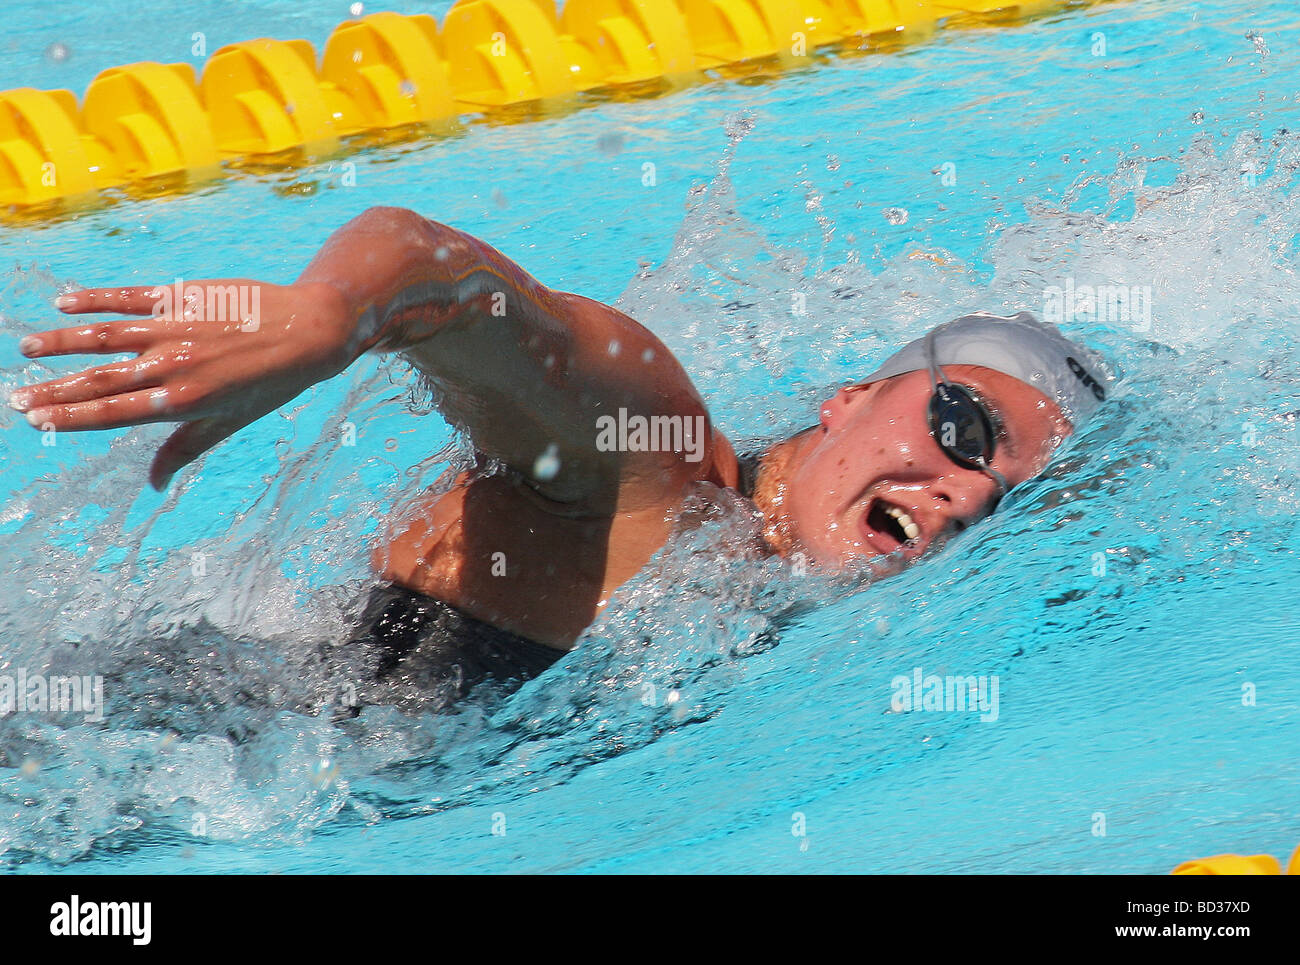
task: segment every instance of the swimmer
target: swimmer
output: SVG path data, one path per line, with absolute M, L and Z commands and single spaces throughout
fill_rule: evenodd
M 360 639 L 380 649 L 379 674 L 421 662 L 459 697 L 487 677 L 528 680 L 557 660 L 667 539 L 686 496 L 701 481 L 740 490 L 760 511 L 771 552 L 804 557 L 829 570 L 879 556 L 907 564 L 989 514 L 1007 492 L 1042 471 L 1054 450 L 1104 399 L 1109 378 L 1096 355 L 1025 313 L 1009 318 L 978 314 L 955 319 L 898 351 L 871 375 L 824 400 L 817 424 L 758 453 L 737 456 L 678 360 L 644 327 L 609 305 L 549 289 L 481 240 L 401 208 L 371 208 L 333 234 L 294 284 L 276 285 L 241 279 L 195 282 L 207 297 L 255 285 L 259 317 L 205 321 L 203 304 L 172 305 L 162 289 L 139 287 L 84 290 L 60 296 L 55 305 L 67 315 L 115 314 L 135 317 L 51 330 L 23 340 L 19 348 L 29 359 L 88 353 L 135 355 L 14 392 L 9 402 L 35 427 L 77 432 L 161 422 L 181 423 L 152 459 L 149 482 L 161 491 L 176 472 L 228 437 L 371 352 L 400 353 L 431 383 L 444 419 L 467 432 L 479 460 L 449 491 L 417 495 L 374 548 L 372 563 L 382 582 L 365 606 Z M 636 418 L 664 429 L 652 447 L 654 433 L 627 433 Z

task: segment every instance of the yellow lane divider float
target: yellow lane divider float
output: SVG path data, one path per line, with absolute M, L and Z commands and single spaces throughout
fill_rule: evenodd
M 72 91 L 23 88 L 0 92 L 0 210 L 27 220 L 61 212 L 114 188 L 138 195 L 180 190 L 221 175 L 222 164 L 244 159 L 262 165 L 289 165 L 338 150 L 340 137 L 446 122 L 515 105 L 553 102 L 582 92 L 647 84 L 688 84 L 706 72 L 722 73 L 754 65 L 799 66 L 816 50 L 845 42 L 867 47 L 923 39 L 944 23 L 1015 20 L 1065 8 L 1079 0 L 567 0 L 561 13 L 552 0 L 458 0 L 439 25 L 431 16 L 376 13 L 343 23 L 329 36 L 321 60 L 309 41 L 260 39 L 223 46 L 210 57 L 200 79 L 189 64 L 140 63 L 105 70 L 92 81 L 79 108 Z
M 1284 872 L 1278 860 L 1270 855 L 1243 856 L 1232 854 L 1219 855 L 1208 858 L 1183 862 L 1170 873 L 1179 875 L 1300 875 L 1300 847 L 1296 848 L 1290 859 L 1287 869 Z

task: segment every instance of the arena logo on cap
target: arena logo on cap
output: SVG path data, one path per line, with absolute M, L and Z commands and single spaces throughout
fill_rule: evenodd
M 1055 324 L 1068 324 L 1077 321 L 1119 323 L 1140 334 L 1151 331 L 1151 286 L 1076 285 L 1074 278 L 1067 278 L 1063 286 L 1050 286 L 1044 289 L 1044 319 Z
M 1093 395 L 1100 401 L 1104 401 L 1105 393 L 1102 387 L 1075 358 L 1067 356 L 1066 361 L 1073 374 L 1087 387 L 1091 389 Z

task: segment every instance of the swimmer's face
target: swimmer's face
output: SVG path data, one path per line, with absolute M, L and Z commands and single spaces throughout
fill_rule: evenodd
M 789 542 L 826 566 L 842 566 L 856 558 L 894 555 L 908 563 L 942 540 L 991 513 L 1000 491 L 991 477 L 978 469 L 963 467 L 948 457 L 929 431 L 928 407 L 934 386 L 927 371 L 916 371 L 866 386 L 843 389 L 821 406 L 820 426 L 796 439 L 780 496 Z M 942 372 L 949 382 L 971 387 L 1001 427 L 990 463 L 1013 487 L 1039 473 L 1071 427 L 1057 405 L 1037 390 L 1005 374 L 979 366 L 945 365 Z

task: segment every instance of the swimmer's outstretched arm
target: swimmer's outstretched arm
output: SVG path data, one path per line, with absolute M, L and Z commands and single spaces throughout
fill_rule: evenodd
M 108 312 L 149 317 L 44 332 L 20 345 L 29 358 L 82 353 L 139 353 L 137 359 L 105 365 L 16 392 L 11 402 L 38 428 L 85 430 L 167 421 L 184 423 L 155 455 L 149 481 L 161 489 L 175 472 L 221 441 L 372 350 L 401 352 L 435 384 L 445 418 L 467 430 L 479 450 L 512 468 L 564 512 L 601 514 L 673 497 L 688 480 L 734 474 L 726 441 L 710 429 L 705 407 L 678 362 L 650 332 L 617 310 L 585 298 L 549 290 L 496 250 L 461 232 L 398 208 L 372 208 L 334 233 L 295 284 L 281 286 L 236 279 L 192 283 L 206 292 L 217 286 L 256 286 L 261 310 L 255 324 L 188 317 L 182 312 L 156 312 L 163 288 L 91 289 L 60 297 L 58 307 L 68 314 Z M 601 416 L 618 417 L 621 408 L 629 414 L 702 417 L 707 428 L 695 452 L 627 452 L 597 445 Z
M 652 333 L 619 311 L 587 298 L 548 289 L 495 249 L 469 235 L 404 209 L 374 207 L 334 234 L 302 275 L 300 282 L 326 284 L 342 293 L 355 322 L 348 350 L 352 357 L 368 350 L 399 351 L 431 380 L 447 420 L 468 430 L 477 448 L 522 474 L 537 491 L 577 512 L 606 513 L 641 489 L 646 498 L 657 501 L 666 487 L 674 490 L 709 467 L 713 441 L 711 427 L 706 431 L 700 461 L 688 463 L 681 453 L 638 454 L 598 449 L 599 417 L 620 412 L 702 417 L 709 426 L 706 408 L 680 364 Z

